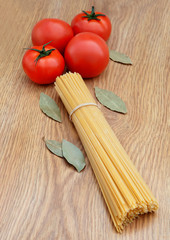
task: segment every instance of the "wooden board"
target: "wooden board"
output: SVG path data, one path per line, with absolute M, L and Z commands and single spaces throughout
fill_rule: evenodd
M 102 1 L 66 0 L 59 1 L 51 0 L 28 1 L 24 0 L 12 0 L 4 1 L 0 0 L 0 37 L 1 41 L 0 62 L 0 196 L 0 240 L 92 240 L 114 239 L 125 240 L 165 240 L 170 238 L 170 200 L 169 131 L 170 121 L 168 109 L 169 105 L 169 54 L 170 50 L 169 39 L 169 14 L 170 5 L 168 0 L 143 0 L 139 1 L 133 0 L 128 1 L 124 0 L 117 1 L 109 0 Z M 93 96 L 95 86 L 113 91 L 125 101 L 128 111 L 126 115 L 115 113 L 101 106 L 101 110 L 135 165 L 159 201 L 160 207 L 157 213 L 143 216 L 127 227 L 121 235 L 116 232 L 96 180 L 86 157 L 87 167 L 82 173 L 78 173 L 62 159 L 53 155 L 46 149 L 42 138 L 59 140 L 65 139 L 72 142 L 84 151 L 76 132 L 59 97 L 55 91 L 53 84 L 46 86 L 37 85 L 31 82 L 22 70 L 23 47 L 31 47 L 31 31 L 35 23 L 42 18 L 54 17 L 62 19 L 70 23 L 73 17 L 82 10 L 90 10 L 91 5 L 95 5 L 96 10 L 103 12 L 110 17 L 112 24 L 112 33 L 107 43 L 109 47 L 126 54 L 133 60 L 133 66 L 123 65 L 110 61 L 108 67 L 100 76 L 93 79 L 85 80 Z M 60 107 L 63 121 L 61 124 L 46 117 L 39 108 L 39 99 L 41 91 L 52 97 Z

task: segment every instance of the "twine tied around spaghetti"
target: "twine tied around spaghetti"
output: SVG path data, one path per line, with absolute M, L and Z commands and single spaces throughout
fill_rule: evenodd
M 99 107 L 98 104 L 94 103 L 90 102 L 92 103 L 84 103 L 80 104 L 77 106 L 70 112 L 69 117 L 70 121 L 72 121 L 72 117 L 73 113 L 74 113 L 79 109 L 86 106 L 95 106 Z

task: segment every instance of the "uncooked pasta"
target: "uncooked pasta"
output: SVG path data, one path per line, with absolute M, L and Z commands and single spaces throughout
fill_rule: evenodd
M 88 157 L 100 187 L 114 224 L 118 232 L 122 232 L 124 226 L 133 221 L 138 215 L 155 211 L 158 207 L 157 201 L 144 181 L 129 158 L 129 157 L 120 143 L 92 96 L 82 78 L 78 73 L 67 73 L 56 78 L 55 87 L 64 104 L 75 127 L 78 133 Z

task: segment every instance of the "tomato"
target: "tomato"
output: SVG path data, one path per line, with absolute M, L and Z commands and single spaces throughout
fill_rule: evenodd
M 83 32 L 85 33 L 80 33 L 73 37 L 70 41 L 66 47 L 64 55 L 67 67 L 72 72 L 77 72 L 81 74 L 83 78 L 89 78 L 97 76 L 102 72 L 103 72 L 107 65 L 108 65 L 109 59 L 109 51 L 106 43 L 102 38 L 97 35 L 93 33 L 87 32 Z
M 26 53 L 24 54 L 22 62 L 23 68 L 28 77 L 34 82 L 40 84 L 49 84 L 55 81 L 56 77 L 62 74 L 64 70 L 65 66 L 65 62 L 63 57 L 59 51 L 51 46 L 50 46 L 46 44 L 42 46 L 34 46 L 26 51 Z
M 101 37 L 106 41 L 109 37 L 111 33 L 111 22 L 109 18 L 107 16 L 100 12 L 94 12 L 94 7 L 92 7 L 92 11 L 86 11 L 88 12 L 83 11 L 83 13 L 81 13 L 75 16 L 71 23 L 71 25 L 75 35 L 81 32 L 91 32 L 95 33 Z
M 50 45 L 54 47 L 60 51 L 62 53 L 64 53 L 64 50 L 67 44 L 73 36 L 73 31 L 70 25 L 64 21 L 63 21 L 59 19 L 42 19 L 35 25 L 32 31 L 32 41 L 33 45 L 42 45 L 50 41 L 52 41 Z

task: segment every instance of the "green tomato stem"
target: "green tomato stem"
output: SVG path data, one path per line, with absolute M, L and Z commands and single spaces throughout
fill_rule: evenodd
M 57 50 L 54 48 L 55 49 L 45 50 L 45 46 L 46 46 L 52 42 L 52 41 L 49 42 L 43 45 L 42 50 L 34 49 L 36 48 L 25 48 L 28 50 L 32 50 L 40 53 L 37 58 L 36 58 L 34 62 L 35 62 L 36 65 L 38 61 L 38 60 L 51 54 L 52 51 Z
M 90 14 L 85 11 L 81 11 L 86 15 L 81 17 L 83 18 L 87 18 L 89 22 L 91 20 L 97 20 L 99 21 L 102 20 L 97 17 L 99 16 L 106 16 L 103 14 L 95 14 L 94 7 L 93 5 L 92 8 L 92 9 Z

